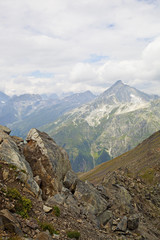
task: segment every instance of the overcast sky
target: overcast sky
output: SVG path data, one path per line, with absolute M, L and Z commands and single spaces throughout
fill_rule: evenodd
M 0 0 L 0 90 L 10 95 L 26 93 L 47 93 L 54 92 L 59 93 L 72 91 L 73 92 L 78 92 L 89 90 L 95 93 L 99 93 L 106 89 L 119 79 L 128 84 L 146 92 L 160 95 L 160 0 Z

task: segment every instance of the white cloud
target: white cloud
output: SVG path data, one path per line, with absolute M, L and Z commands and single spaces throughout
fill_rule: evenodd
M 155 91 L 160 94 L 160 72 L 159 68 L 160 64 L 160 1 L 115 0 L 111 1 L 101 0 L 83 0 L 79 1 L 71 0 L 48 0 L 44 1 L 40 0 L 14 0 L 1 0 L 0 6 L 0 89 L 10 94 L 15 93 L 20 94 L 23 92 L 35 92 L 40 93 L 44 92 L 81 91 L 89 89 L 93 91 L 101 91 L 120 78 L 125 82 L 146 91 L 150 92 Z M 43 73 L 53 73 L 53 76 L 47 78 L 31 75 L 34 71 L 39 71 Z M 92 60 L 92 56 L 97 56 L 97 61 Z

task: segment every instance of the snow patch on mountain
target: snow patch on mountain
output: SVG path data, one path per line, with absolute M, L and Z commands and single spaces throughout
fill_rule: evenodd
M 90 114 L 84 119 L 87 121 L 90 126 L 95 127 L 93 126 L 98 126 L 100 123 L 100 121 L 104 116 L 109 117 L 109 115 L 111 112 L 115 107 L 116 106 L 110 105 L 103 105 L 99 108 L 94 109 L 91 113 L 90 111 Z
M 138 104 L 143 102 L 144 104 L 144 101 L 142 100 L 143 99 L 135 95 L 132 94 L 130 95 L 131 99 L 131 103 Z

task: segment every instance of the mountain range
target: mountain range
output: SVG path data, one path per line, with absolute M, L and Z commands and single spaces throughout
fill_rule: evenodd
M 74 171 L 86 171 L 105 161 L 109 160 L 131 149 L 154 132 L 160 129 L 160 96 L 147 94 L 125 84 L 120 79 L 110 88 L 96 98 L 91 102 L 73 110 L 65 114 L 56 121 L 47 125 L 42 127 L 41 130 L 45 131 L 56 140 L 57 143 L 65 148 L 69 155 Z
M 80 93 L 72 94 L 61 99 L 55 94 L 46 95 L 30 94 L 22 94 L 24 95 L 10 97 L 2 93 L 1 93 L 0 97 L 3 97 L 0 103 L 0 124 L 9 126 L 13 130 L 13 134 L 20 136 L 25 138 L 28 131 L 33 127 L 39 128 L 41 126 L 55 120 L 66 112 L 71 110 L 82 105 L 83 104 L 88 102 L 94 99 L 96 97 L 89 91 L 83 92 L 85 93 Z

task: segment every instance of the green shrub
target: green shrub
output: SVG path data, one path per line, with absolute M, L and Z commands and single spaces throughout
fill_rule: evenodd
M 2 186 L 1 191 L 4 193 L 6 193 L 5 187 L 4 189 Z
M 39 223 L 40 226 L 43 231 L 49 230 L 47 231 L 49 231 L 51 235 L 56 234 L 58 234 L 58 231 L 55 230 L 52 224 L 45 222 L 41 223 Z
M 8 188 L 7 191 L 7 197 L 12 198 L 10 199 L 20 200 L 21 199 L 21 195 L 17 189 L 15 188 Z
M 2 166 L 0 163 L 0 168 L 1 170 Z
M 16 236 L 12 236 L 6 239 L 10 240 L 21 240 L 23 239 L 19 236 L 15 235 Z
M 67 237 L 72 238 L 79 239 L 80 235 L 81 234 L 77 231 L 68 231 L 67 233 Z
M 59 217 L 60 215 L 60 211 L 59 207 L 55 205 L 54 207 L 53 205 L 53 212 L 55 215 L 55 216 Z
M 26 198 L 26 197 L 21 196 L 21 195 L 17 189 L 16 188 L 10 189 L 12 188 L 8 188 L 7 195 L 10 199 L 12 199 L 16 200 L 15 209 L 17 214 L 21 215 L 23 218 L 27 218 L 29 217 L 28 213 L 29 213 L 32 207 L 32 205 L 31 200 Z
M 14 164 L 9 164 L 9 168 L 12 168 L 13 170 L 17 170 L 17 166 L 13 165 Z

